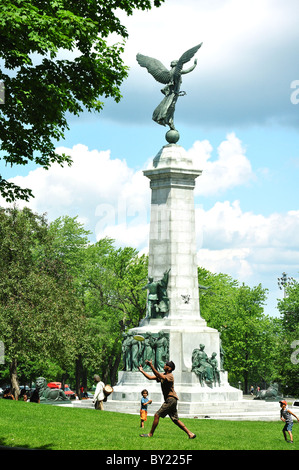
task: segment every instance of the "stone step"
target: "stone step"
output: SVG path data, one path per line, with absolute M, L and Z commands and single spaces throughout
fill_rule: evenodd
M 180 418 L 211 419 L 221 420 L 250 421 L 277 421 L 280 417 L 279 412 L 280 408 L 278 402 L 271 402 L 248 400 L 242 400 L 235 402 L 229 402 L 207 403 L 200 402 L 196 403 L 179 403 L 178 407 L 178 411 Z M 117 400 L 112 400 L 110 396 L 104 404 L 104 410 L 110 412 L 116 412 L 139 415 L 140 402 Z M 92 400 L 82 400 L 80 401 L 75 401 L 70 405 L 61 405 L 64 406 L 70 406 L 91 409 L 95 409 Z M 155 412 L 160 406 L 160 402 L 157 402 L 153 408 L 149 405 L 148 410 L 148 416 L 153 416 Z

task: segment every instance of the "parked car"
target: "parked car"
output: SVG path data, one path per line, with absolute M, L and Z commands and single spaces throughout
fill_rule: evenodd
M 71 399 L 75 399 L 76 397 L 76 396 L 75 392 L 72 391 L 68 385 L 69 384 L 65 384 L 64 388 L 64 392 L 67 397 Z M 54 389 L 59 389 L 63 388 L 60 386 L 62 385 L 61 382 L 51 382 L 47 384 L 48 387 Z

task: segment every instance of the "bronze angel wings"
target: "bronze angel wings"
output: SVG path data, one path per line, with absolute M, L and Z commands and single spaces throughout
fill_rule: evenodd
M 136 57 L 137 61 L 140 66 L 147 68 L 148 72 L 154 77 L 156 81 L 166 85 L 172 81 L 176 81 L 179 79 L 182 72 L 183 66 L 186 63 L 193 57 L 200 47 L 201 47 L 202 43 L 198 45 L 193 47 L 182 54 L 178 61 L 173 62 L 174 66 L 174 70 L 169 70 L 158 60 L 138 53 Z

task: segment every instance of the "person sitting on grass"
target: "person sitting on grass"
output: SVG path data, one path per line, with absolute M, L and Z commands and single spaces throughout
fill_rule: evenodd
M 159 422 L 160 417 L 163 418 L 168 414 L 173 422 L 189 436 L 189 439 L 193 439 L 197 436 L 189 430 L 179 419 L 177 411 L 177 405 L 178 397 L 174 389 L 174 378 L 172 373 L 175 369 L 175 364 L 171 361 L 166 362 L 164 366 L 164 374 L 157 371 L 154 367 L 151 361 L 145 360 L 146 364 L 149 365 L 154 375 L 151 375 L 144 371 L 141 365 L 138 368 L 147 379 L 152 380 L 156 380 L 157 382 L 161 382 L 161 386 L 164 399 L 164 402 L 158 411 L 154 414 L 154 419 L 150 433 L 146 434 L 140 434 L 140 437 L 152 437 Z

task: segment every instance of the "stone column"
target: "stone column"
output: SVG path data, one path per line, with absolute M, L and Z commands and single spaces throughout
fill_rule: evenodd
M 154 281 L 162 278 L 164 271 L 170 269 L 169 282 L 167 291 L 170 302 L 170 308 L 166 323 L 170 325 L 180 325 L 182 321 L 190 325 L 194 322 L 205 326 L 205 322 L 200 316 L 197 265 L 195 221 L 194 194 L 195 180 L 201 174 L 201 170 L 194 169 L 192 160 L 188 156 L 187 152 L 179 145 L 171 144 L 163 147 L 154 160 L 151 168 L 144 171 L 145 176 L 149 178 L 152 196 L 151 203 L 151 214 L 149 244 L 149 276 L 153 277 Z
M 144 336 L 150 332 L 156 339 L 163 330 L 169 340 L 169 352 L 168 359 L 175 363 L 175 389 L 179 397 L 179 414 L 201 413 L 207 402 L 214 403 L 240 399 L 243 393 L 229 386 L 226 373 L 221 372 L 221 385 L 209 382 L 201 384 L 198 375 L 192 371 L 192 356 L 194 349 L 198 349 L 202 343 L 209 359 L 215 351 L 218 364 L 220 359 L 220 336 L 217 330 L 209 327 L 200 315 L 196 246 L 194 194 L 195 180 L 202 172 L 195 168 L 187 153 L 181 146 L 171 143 L 162 148 L 153 161 L 152 166 L 143 172 L 149 178 L 152 196 L 149 247 L 149 267 L 148 274 L 154 281 L 161 281 L 165 272 L 170 269 L 167 288 L 167 296 L 169 300 L 169 311 L 162 315 L 159 309 L 156 315 L 143 319 L 140 325 L 130 330 L 131 335 L 137 334 Z M 119 381 L 112 395 L 112 401 L 119 402 L 119 409 L 123 410 L 125 405 L 132 413 L 136 408 L 136 404 L 140 399 L 140 393 L 143 388 L 148 388 L 150 397 L 156 402 L 162 399 L 160 385 L 154 381 L 147 381 L 140 372 L 122 371 L 119 375 Z M 115 409 L 112 402 L 109 410 Z M 142 357 L 144 367 L 146 358 Z M 151 295 L 155 296 L 154 289 Z

